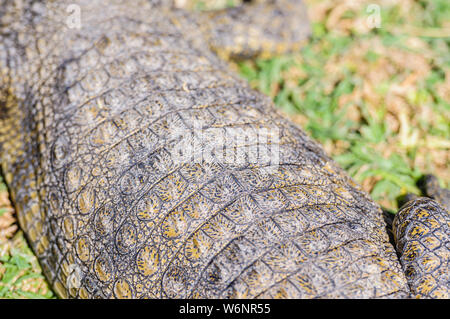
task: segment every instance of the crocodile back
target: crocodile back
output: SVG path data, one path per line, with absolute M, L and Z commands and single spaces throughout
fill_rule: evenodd
M 42 4 L 29 5 L 22 14 L 23 20 L 4 38 L 0 63 L 11 100 L 1 118 L 2 164 L 17 207 L 19 220 L 52 286 L 61 297 L 146 298 L 363 297 L 407 296 L 408 288 L 394 250 L 387 236 L 380 208 L 298 127 L 278 114 L 269 98 L 253 90 L 228 69 L 203 40 L 204 27 L 191 13 L 152 6 L 147 0 L 125 5 L 111 0 L 105 8 L 102 1 L 70 1 L 78 6 L 68 10 L 68 2 L 48 2 L 49 14 L 44 16 Z M 81 28 L 67 26 L 67 12 L 81 11 Z

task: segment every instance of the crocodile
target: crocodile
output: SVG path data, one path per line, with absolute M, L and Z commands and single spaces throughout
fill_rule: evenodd
M 248 1 L 237 7 L 205 12 L 195 12 L 175 7 L 170 1 L 144 0 L 125 1 L 75 0 L 36 1 L 32 0 L 4 0 L 0 5 L 0 144 L 2 170 L 18 215 L 18 220 L 53 290 L 63 298 L 448 298 L 449 216 L 445 191 L 439 190 L 434 198 L 416 198 L 404 205 L 393 220 L 394 243 L 390 242 L 381 208 L 302 129 L 278 112 L 269 98 L 253 89 L 232 70 L 224 58 L 242 59 L 297 50 L 309 35 L 309 22 L 301 0 Z

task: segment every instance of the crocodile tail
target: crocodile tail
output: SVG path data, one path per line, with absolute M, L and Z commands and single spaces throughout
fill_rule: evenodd
M 450 252 L 449 246 L 450 234 L 450 215 L 448 211 L 436 201 L 429 198 L 422 197 L 410 201 L 404 205 L 396 215 L 393 225 L 393 229 L 396 245 L 400 260 L 411 290 L 412 296 L 418 298 L 449 298 L 450 280 L 448 270 L 448 264 Z

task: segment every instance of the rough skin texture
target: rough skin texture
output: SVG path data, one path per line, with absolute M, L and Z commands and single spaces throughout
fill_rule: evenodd
M 278 114 L 269 98 L 253 90 L 228 69 L 212 49 L 231 46 L 231 55 L 247 57 L 273 45 L 252 38 L 253 44 L 244 46 L 239 38 L 220 45 L 226 37 L 216 38 L 220 20 L 209 26 L 204 16 L 162 6 L 156 1 L 136 1 L 124 4 L 119 1 L 46 1 L 6 1 L 0 5 L 0 140 L 3 171 L 17 209 L 19 221 L 40 261 L 45 274 L 59 297 L 98 298 L 342 298 L 409 297 L 410 290 L 395 251 L 389 240 L 380 208 L 302 130 Z M 279 13 L 270 15 L 275 36 L 286 49 L 295 48 L 302 35 L 277 29 L 300 1 L 268 1 L 264 10 Z M 249 138 L 227 145 L 234 153 L 245 150 L 241 160 L 227 161 L 221 155 L 220 136 L 240 137 L 243 131 Z M 68 27 L 68 4 L 78 4 L 81 14 L 81 28 Z M 203 160 L 180 160 L 179 153 L 188 150 L 203 150 Z M 291 19 L 290 29 L 304 33 L 306 21 Z M 276 132 L 274 139 L 259 140 L 260 132 Z M 255 148 L 269 150 L 269 161 L 262 160 Z M 180 143 L 187 136 L 198 144 Z
M 261 1 L 227 9 L 210 11 L 203 14 L 202 18 L 205 24 L 209 25 L 210 30 L 206 39 L 213 50 L 223 58 L 243 59 L 257 56 L 264 57 L 289 51 L 295 51 L 299 49 L 310 31 L 306 9 L 302 2 L 297 0 L 267 1 Z
M 449 246 L 448 235 L 450 232 L 450 215 L 446 209 L 437 202 L 429 198 L 419 198 L 408 202 L 403 206 L 397 214 L 394 220 L 393 228 L 397 249 L 400 253 L 400 261 L 403 267 L 411 289 L 412 295 L 416 297 L 442 298 L 447 299 L 449 298 L 450 285 L 449 268 L 448 262 L 449 258 Z
M 448 210 L 450 210 L 450 190 L 440 187 L 439 183 L 436 177 L 432 175 L 425 175 L 421 182 L 422 185 L 420 185 L 427 197 L 429 197 L 433 199 L 439 203 Z

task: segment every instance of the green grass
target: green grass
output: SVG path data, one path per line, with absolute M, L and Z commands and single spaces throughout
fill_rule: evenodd
M 338 30 L 328 29 L 323 21 L 314 22 L 312 38 L 301 53 L 263 60 L 242 62 L 239 66 L 240 73 L 257 89 L 271 96 L 278 107 L 290 115 L 301 115 L 303 128 L 315 139 L 321 142 L 336 161 L 370 193 L 372 197 L 388 210 L 397 211 L 397 198 L 407 193 L 421 193 L 415 184 L 424 173 L 434 173 L 439 177 L 443 186 L 449 186 L 448 166 L 450 131 L 450 103 L 437 93 L 437 87 L 445 85 L 445 75 L 449 76 L 450 63 L 449 38 L 414 37 L 388 28 L 383 28 L 361 33 L 351 30 L 345 34 Z M 365 76 L 360 73 L 361 63 L 376 68 L 380 59 L 388 60 L 393 52 L 413 57 L 422 54 L 422 48 L 432 55 L 427 60 L 430 70 L 424 79 L 416 82 L 414 87 L 401 97 L 406 100 L 405 109 L 412 114 L 403 123 L 404 130 L 394 129 L 387 124 L 386 115 L 403 111 L 394 109 L 384 97 L 395 85 L 399 85 L 409 74 L 417 71 L 413 65 L 388 76 L 380 83 L 374 83 L 373 90 L 380 96 L 379 103 L 370 103 L 361 98 L 346 104 L 340 102 L 342 98 L 364 89 Z M 435 1 L 433 5 L 421 5 L 421 16 L 414 17 L 424 21 L 413 21 L 424 27 L 439 28 L 450 15 L 448 1 Z M 412 22 L 399 15 L 399 5 L 382 9 L 382 24 L 402 26 Z M 414 112 L 426 105 L 433 114 L 432 118 L 415 116 Z M 350 60 L 340 63 L 332 75 L 326 68 L 331 61 L 345 61 L 348 55 Z M 367 45 L 364 52 L 352 62 L 355 47 Z M 416 49 L 410 42 L 412 38 L 425 47 Z M 377 52 L 371 48 L 373 43 L 382 43 Z M 349 114 L 356 111 L 360 116 L 356 121 Z M 402 120 L 402 114 L 393 114 L 398 119 Z M 363 10 L 359 15 L 365 15 Z M 385 72 L 380 68 L 379 73 Z
M 16 231 L 12 237 L 3 235 L 1 232 L 5 230 L 15 222 L 11 214 L 11 206 L 7 194 L 7 188 L 0 175 L 0 225 L 5 226 L 0 228 L 0 299 L 9 298 L 21 298 L 46 299 L 55 297 L 53 293 L 49 288 L 43 275 L 37 259 L 29 247 L 22 231 Z
M 0 298 L 26 298 L 41 299 L 54 298 L 54 294 L 48 287 L 37 260 L 28 246 L 22 232 L 18 231 L 10 241 L 11 248 L 7 249 L 4 245 L 1 249 L 6 251 L 2 251 L 0 255 Z

